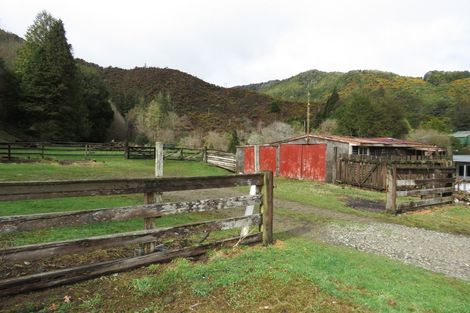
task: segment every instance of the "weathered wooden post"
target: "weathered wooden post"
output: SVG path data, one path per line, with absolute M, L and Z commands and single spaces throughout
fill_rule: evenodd
M 280 144 L 276 146 L 276 171 L 275 175 L 278 176 L 280 176 L 280 172 L 281 154 L 281 146 Z
M 254 157 L 255 173 L 258 173 L 260 170 L 260 147 L 259 145 L 255 145 L 254 148 Z
M 11 158 L 11 144 L 8 144 L 7 147 L 8 150 L 7 151 L 8 159 L 10 162 Z
M 263 244 L 268 245 L 273 243 L 273 185 L 273 174 L 270 170 L 264 173 L 264 183 L 261 191 L 263 195 L 263 201 L 260 209 L 262 216 L 262 228 Z
M 336 184 L 337 179 L 338 157 L 337 153 L 339 148 L 335 147 L 333 149 L 333 159 L 332 176 L 332 183 L 335 184 Z
M 202 159 L 203 163 L 207 163 L 207 146 L 203 146 L 202 150 L 201 148 L 202 152 Z
M 395 214 L 397 210 L 396 200 L 397 194 L 397 177 L 396 166 L 394 165 L 392 166 L 387 168 L 387 172 L 386 185 L 387 189 L 386 208 L 386 212 L 389 213 Z
M 163 177 L 163 144 L 156 141 L 155 150 L 155 177 Z M 152 192 L 144 193 L 144 204 L 158 203 L 162 202 L 162 193 L 157 192 L 157 193 Z M 155 218 L 144 218 L 144 229 L 155 229 Z M 143 249 L 145 254 L 153 252 L 155 249 L 156 244 L 153 242 L 143 244 Z

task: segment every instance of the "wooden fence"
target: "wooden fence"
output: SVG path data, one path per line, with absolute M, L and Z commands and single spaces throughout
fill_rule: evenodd
M 78 159 L 76 158 L 87 159 L 94 157 L 122 157 L 122 154 L 125 149 L 124 146 L 117 143 L 94 143 L 72 142 L 12 142 L 10 143 L 0 143 L 0 160 L 10 161 L 20 159 L 43 159 L 55 157 Z
M 125 159 L 155 159 L 155 147 L 135 146 L 126 146 L 125 149 L 125 153 L 124 155 Z
M 394 164 L 387 168 L 387 190 L 386 211 L 395 214 L 418 209 L 427 206 L 444 204 L 453 202 L 453 194 L 455 190 L 455 167 L 450 166 L 446 167 L 433 165 L 422 166 L 398 165 Z M 409 199 L 405 202 L 397 203 L 397 197 L 420 197 L 419 201 Z
M 223 168 L 232 172 L 236 172 L 236 158 L 235 154 L 231 153 L 214 150 L 207 150 L 206 155 L 206 162 L 211 165 Z
M 137 179 L 91 180 L 71 181 L 0 183 L 0 200 L 14 200 L 82 196 L 144 193 L 146 199 L 160 192 L 239 186 L 251 186 L 250 195 L 172 203 L 152 203 L 143 205 L 69 212 L 0 217 L 0 233 L 24 231 L 31 231 L 48 228 L 89 224 L 100 222 L 126 220 L 139 217 L 147 220 L 166 215 L 182 213 L 208 211 L 246 207 L 245 216 L 203 222 L 173 227 L 148 229 L 147 224 L 145 230 L 72 240 L 9 247 L 0 250 L 1 266 L 13 267 L 15 263 L 86 252 L 96 250 L 144 244 L 174 237 L 179 238 L 195 233 L 206 233 L 206 239 L 210 232 L 238 228 L 242 229 L 240 236 L 183 247 L 173 248 L 163 251 L 151 251 L 143 255 L 78 266 L 1 280 L 0 285 L 0 297 L 8 295 L 70 283 L 128 270 L 158 262 L 165 262 L 177 257 L 187 257 L 200 255 L 215 247 L 232 246 L 240 243 L 247 244 L 261 241 L 266 245 L 272 243 L 273 209 L 273 179 L 271 171 L 261 174 L 226 176 Z M 254 234 L 247 231 L 249 226 L 255 226 Z M 253 207 L 259 205 L 259 213 L 253 213 Z
M 450 167 L 453 162 L 444 157 L 405 156 L 379 156 L 357 155 L 340 155 L 336 161 L 336 170 L 333 178 L 333 182 L 384 191 L 387 187 L 387 166 L 394 164 L 404 166 L 408 165 L 412 167 Z

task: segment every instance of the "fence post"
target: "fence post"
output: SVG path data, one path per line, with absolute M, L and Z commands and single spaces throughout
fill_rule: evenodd
M 205 163 L 207 163 L 207 146 L 204 146 L 202 149 L 202 161 Z
M 280 176 L 280 169 L 281 153 L 281 146 L 280 144 L 276 146 L 276 171 L 275 175 L 278 176 Z
M 11 159 L 11 144 L 9 144 L 7 146 L 8 152 L 7 153 L 9 162 Z
M 333 149 L 333 164 L 334 162 L 332 169 L 332 183 L 335 184 L 336 184 L 337 177 L 338 157 L 337 155 L 338 149 L 339 148 L 335 147 Z
M 255 145 L 254 148 L 254 157 L 255 173 L 258 173 L 260 170 L 260 147 L 259 145 Z
M 270 171 L 266 171 L 264 174 L 264 183 L 262 189 L 263 201 L 261 206 L 262 222 L 262 229 L 263 245 L 268 245 L 273 243 L 273 173 Z
M 155 150 L 155 177 L 163 177 L 163 144 L 156 141 Z M 144 204 L 158 203 L 162 202 L 162 193 L 155 193 L 152 192 L 144 194 Z M 155 218 L 144 218 L 144 229 L 155 229 Z M 150 253 L 154 251 L 156 246 L 155 242 L 150 242 L 143 245 L 143 249 L 145 254 Z
M 396 201 L 397 194 L 396 190 L 397 185 L 396 184 L 397 180 L 396 167 L 395 165 L 392 166 L 387 168 L 386 188 L 387 188 L 386 208 L 386 212 L 395 214 L 397 210 Z

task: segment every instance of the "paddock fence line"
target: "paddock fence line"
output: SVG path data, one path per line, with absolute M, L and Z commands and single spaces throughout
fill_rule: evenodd
M 1 266 L 11 267 L 18 263 L 35 261 L 68 255 L 79 254 L 102 249 L 142 246 L 163 242 L 171 246 L 167 249 L 148 251 L 141 251 L 141 255 L 64 268 L 0 280 L 0 297 L 59 285 L 68 284 L 148 265 L 154 263 L 167 262 L 178 257 L 193 257 L 201 255 L 214 248 L 261 242 L 265 245 L 271 244 L 273 240 L 273 176 L 270 171 L 258 174 L 200 177 L 155 178 L 151 179 L 119 179 L 33 182 L 10 182 L 0 183 L 0 201 L 106 195 L 114 195 L 144 193 L 144 199 L 152 198 L 155 193 L 241 186 L 250 186 L 250 193 L 246 195 L 181 202 L 159 203 L 149 203 L 141 205 L 77 211 L 0 217 L 0 233 L 14 234 L 18 232 L 91 224 L 112 221 L 121 221 L 138 218 L 151 219 L 174 214 L 236 209 L 238 207 L 246 207 L 245 215 L 170 227 L 149 229 L 70 240 L 40 243 L 21 246 L 11 246 L 0 249 Z M 205 237 L 196 244 L 182 246 L 180 242 L 187 242 L 188 236 L 202 233 Z M 221 239 L 225 230 L 241 228 L 240 235 Z M 166 243 L 172 238 L 176 245 Z M 259 212 L 254 213 L 255 206 Z M 208 238 L 215 233 L 214 238 Z

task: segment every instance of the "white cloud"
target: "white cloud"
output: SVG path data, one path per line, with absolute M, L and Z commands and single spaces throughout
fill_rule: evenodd
M 0 4 L 0 26 L 22 36 L 40 10 L 44 9 L 64 21 L 69 41 L 73 46 L 75 56 L 106 66 L 112 65 L 127 68 L 144 65 L 175 68 L 195 75 L 207 81 L 221 85 L 235 85 L 287 77 L 303 71 L 315 68 L 327 71 L 346 71 L 354 69 L 380 69 L 407 75 L 420 76 L 430 69 L 457 70 L 467 69 L 470 62 L 470 21 L 468 17 L 470 2 L 454 0 L 442 1 L 403 0 L 329 1 L 222 1 L 212 0 L 192 1 L 188 0 L 164 1 L 89 1 L 3 0 Z

